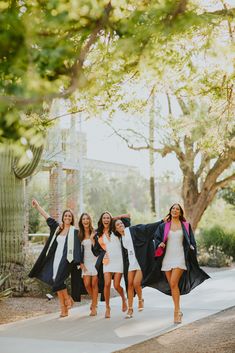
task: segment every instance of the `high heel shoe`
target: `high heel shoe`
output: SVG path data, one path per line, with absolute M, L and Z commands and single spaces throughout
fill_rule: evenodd
M 110 307 L 108 307 L 106 306 L 105 318 L 110 318 L 111 316 L 110 315 L 110 311 L 111 311 Z
M 183 322 L 182 321 L 183 313 L 180 311 L 175 311 L 174 314 L 174 322 L 175 324 L 179 324 Z
M 90 311 L 91 309 L 90 316 L 96 316 L 97 314 L 97 306 L 95 305 L 96 306 L 91 306 Z
M 126 313 L 125 319 L 129 319 L 133 317 L 133 309 L 134 308 L 130 307 L 128 309 L 127 315 Z
M 143 311 L 144 309 L 144 299 L 139 299 L 138 302 L 138 311 Z
M 62 304 L 60 308 L 61 310 L 60 317 L 63 318 L 63 317 L 67 317 L 68 315 L 68 310 L 66 306 L 64 305 L 63 307 Z

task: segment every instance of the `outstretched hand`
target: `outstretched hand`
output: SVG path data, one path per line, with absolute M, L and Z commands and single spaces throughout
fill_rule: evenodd
M 37 208 L 39 205 L 38 201 L 36 199 L 32 199 L 32 207 Z

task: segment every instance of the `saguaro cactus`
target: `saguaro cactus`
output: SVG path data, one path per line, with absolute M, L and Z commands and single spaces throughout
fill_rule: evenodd
M 32 160 L 24 166 L 20 167 L 17 166 L 17 160 L 12 150 L 8 145 L 7 147 L 2 148 L 0 154 L 0 164 L 1 168 L 0 175 L 0 275 L 5 275 L 11 272 L 10 281 L 10 285 L 16 292 L 21 293 L 24 289 L 24 285 L 23 281 L 24 277 L 24 263 L 25 259 L 24 246 L 24 196 L 25 178 L 29 176 L 33 173 L 39 162 L 44 147 L 32 147 L 31 150 L 33 154 Z

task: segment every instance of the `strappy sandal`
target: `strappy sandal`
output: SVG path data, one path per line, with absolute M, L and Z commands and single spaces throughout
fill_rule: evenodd
M 133 317 L 133 309 L 134 308 L 130 307 L 128 309 L 127 315 L 126 313 L 125 319 L 129 319 Z
M 144 309 L 144 299 L 139 299 L 138 302 L 138 311 L 143 311 Z
M 180 311 L 175 311 L 174 314 L 174 322 L 175 324 L 179 324 L 183 322 L 182 321 L 183 313 Z

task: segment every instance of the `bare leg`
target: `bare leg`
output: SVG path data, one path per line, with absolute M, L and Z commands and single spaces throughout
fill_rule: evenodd
M 144 304 L 142 296 L 142 288 L 141 284 L 142 280 L 142 272 L 141 270 L 137 270 L 135 273 L 134 282 L 134 288 L 137 294 L 138 298 L 138 310 L 141 311 L 143 310 L 144 306 Z
M 85 275 L 84 274 L 83 279 L 84 285 L 89 295 L 92 297 L 92 291 L 91 280 L 91 276 Z
M 105 316 L 106 318 L 110 318 L 110 292 L 112 276 L 112 273 L 106 272 L 108 273 L 104 273 L 104 294 L 106 305 L 106 311 Z
M 177 268 L 172 270 L 170 285 L 173 299 L 175 308 L 176 309 L 174 310 L 178 312 L 180 308 L 180 293 L 178 285 L 180 279 L 184 271 L 184 270 Z
M 97 276 L 93 276 L 91 277 L 92 285 L 92 303 L 91 308 L 92 306 L 91 313 L 90 315 L 93 316 L 97 315 L 97 309 L 98 293 L 98 278 Z
M 114 276 L 114 287 L 117 292 L 118 292 L 122 299 L 122 310 L 124 313 L 127 309 L 126 299 L 125 296 L 123 288 L 120 286 L 120 282 L 122 277 L 122 273 L 115 273 Z
M 66 288 L 61 291 L 63 294 L 65 302 L 65 304 L 67 307 L 67 309 L 70 309 L 74 304 L 74 302 L 72 298 L 68 293 L 67 288 Z
M 126 317 L 127 318 L 131 318 L 133 315 L 133 307 L 134 289 L 134 280 L 135 272 L 137 271 L 129 271 L 128 274 L 128 311 Z
M 175 268 L 170 271 L 166 271 L 166 276 L 171 289 L 171 293 L 174 304 L 174 313 L 175 311 L 174 320 L 176 323 L 179 322 L 181 322 L 181 317 L 182 315 L 180 311 L 180 293 L 178 283 L 179 285 L 179 281 L 184 271 L 184 270 L 179 268 Z
M 59 299 L 61 312 L 60 317 L 64 317 L 68 316 L 68 309 L 66 305 L 65 304 L 65 300 L 63 290 L 59 290 L 61 291 L 57 291 L 58 299 Z

